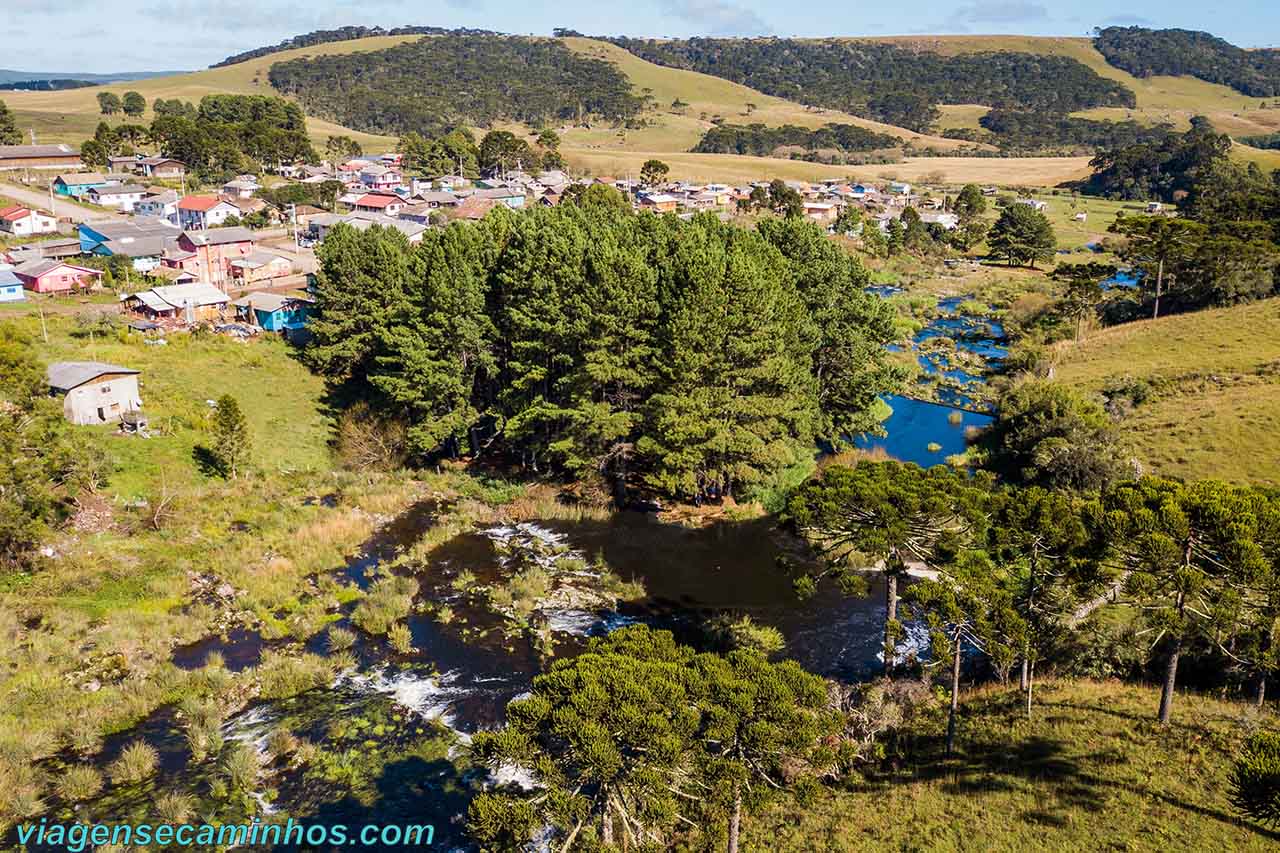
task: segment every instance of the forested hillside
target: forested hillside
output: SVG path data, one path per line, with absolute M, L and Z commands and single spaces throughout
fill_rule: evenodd
M 1255 97 L 1272 97 L 1280 95 L 1280 50 L 1245 50 L 1206 32 L 1177 29 L 1158 30 L 1135 27 L 1109 27 L 1098 32 L 1095 45 L 1109 63 L 1140 78 L 1156 75 L 1191 76 L 1208 82 L 1226 85 L 1243 94 Z
M 822 128 L 812 129 L 789 125 L 773 128 L 758 123 L 745 126 L 725 124 L 710 129 L 693 151 L 697 153 L 725 153 L 770 156 L 780 147 L 798 147 L 810 152 L 829 150 L 844 153 L 864 152 L 901 146 L 902 141 L 897 137 L 871 131 L 860 126 L 844 124 L 829 124 Z
M 319 30 L 285 39 L 277 44 L 253 49 L 235 54 L 209 67 L 216 68 L 238 63 L 279 52 L 322 44 L 379 36 L 426 35 L 501 35 L 492 31 L 468 28 L 450 29 L 433 26 L 408 26 L 391 28 L 359 26 L 345 26 L 329 30 Z
M 937 104 L 978 104 L 1062 114 L 1100 106 L 1134 107 L 1134 94 L 1118 82 L 1104 78 L 1080 62 L 1067 57 L 998 51 L 951 56 L 871 42 L 696 38 L 677 42 L 618 38 L 611 41 L 648 61 L 722 77 L 774 95 L 806 104 L 844 110 L 922 132 L 929 130 L 938 118 Z
M 426 38 L 380 51 L 297 59 L 272 65 L 268 79 L 277 90 L 297 97 L 310 112 L 361 130 L 397 134 L 413 131 L 433 136 L 461 123 L 484 125 L 503 120 L 523 121 L 535 126 L 558 119 L 580 119 L 594 115 L 621 121 L 639 113 L 644 101 L 632 93 L 628 79 L 609 63 L 580 56 L 553 40 L 512 37 L 450 35 Z

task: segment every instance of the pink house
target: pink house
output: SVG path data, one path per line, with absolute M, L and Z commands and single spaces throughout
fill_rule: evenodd
M 38 293 L 68 293 L 73 291 L 95 289 L 99 284 L 102 273 L 93 269 L 76 266 L 52 259 L 35 259 L 19 265 L 12 270 L 21 281 L 25 289 Z

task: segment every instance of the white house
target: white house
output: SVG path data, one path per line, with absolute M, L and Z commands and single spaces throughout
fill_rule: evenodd
M 240 210 L 229 202 L 216 196 L 190 195 L 182 198 L 177 205 L 178 223 L 182 228 L 202 230 L 224 224 L 229 216 L 239 216 Z
M 80 425 L 117 422 L 127 412 L 139 410 L 142 405 L 138 387 L 138 370 L 99 362 L 53 362 L 47 368 L 48 385 L 54 394 L 64 397 L 64 415 L 71 423 Z
M 135 204 L 134 212 L 139 215 L 161 219 L 176 225 L 178 221 L 178 204 L 180 200 L 178 193 L 172 190 L 166 190 L 161 192 L 148 194 Z
M 1040 200 L 1029 198 L 1020 198 L 1014 203 L 1027 206 L 1039 212 L 1043 212 L 1047 210 L 1048 206 L 1046 202 Z
M 18 205 L 0 209 L 0 230 L 18 236 L 27 236 L 50 233 L 55 233 L 57 229 L 57 220 L 49 214 Z
M 137 185 L 125 184 L 108 184 L 103 186 L 90 188 L 87 194 L 88 200 L 93 203 L 105 207 L 117 208 L 124 212 L 132 212 L 135 206 L 146 194 L 146 188 Z
M 259 185 L 256 180 L 249 176 L 241 176 L 236 179 L 228 182 L 224 184 L 221 191 L 223 195 L 244 199 L 252 198 L 254 194 L 260 189 Z

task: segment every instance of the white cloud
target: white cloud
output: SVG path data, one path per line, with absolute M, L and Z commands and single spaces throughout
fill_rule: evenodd
M 771 34 L 773 30 L 755 11 L 728 0 L 662 0 L 661 7 L 664 13 L 680 18 L 696 27 L 699 35 L 720 36 L 753 36 Z

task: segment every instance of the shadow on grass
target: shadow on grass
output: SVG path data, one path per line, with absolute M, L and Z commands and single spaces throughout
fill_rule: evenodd
M 202 475 L 209 477 L 224 477 L 226 472 L 222 462 L 211 449 L 203 445 L 196 445 L 192 451 L 193 462 Z
M 910 746 L 909 764 L 866 775 L 866 783 L 853 787 L 872 794 L 900 784 L 929 783 L 948 795 L 971 796 L 992 793 L 1027 791 L 1035 785 L 1036 806 L 1020 814 L 1021 819 L 1049 828 L 1065 828 L 1070 822 L 1064 810 L 1076 808 L 1097 814 L 1104 811 L 1111 796 L 1122 790 L 1163 803 L 1186 812 L 1245 829 L 1270 840 L 1280 841 L 1280 833 L 1254 824 L 1224 810 L 1189 801 L 1147 785 L 1101 776 L 1094 770 L 1128 764 L 1131 758 L 1115 746 L 1078 754 L 1078 742 L 1038 734 L 1010 743 L 1007 723 L 1019 715 L 1020 699 L 991 698 L 963 713 L 957 755 L 945 756 L 945 739 L 940 735 L 915 739 Z M 1099 706 L 1045 702 L 1042 706 L 1105 714 L 1143 722 L 1155 722 L 1125 712 Z M 964 734 L 964 717 L 972 719 L 980 712 L 993 718 L 986 731 Z M 1184 731 L 1209 733 L 1202 725 L 1182 724 Z M 1162 749 L 1157 742 L 1149 748 Z

